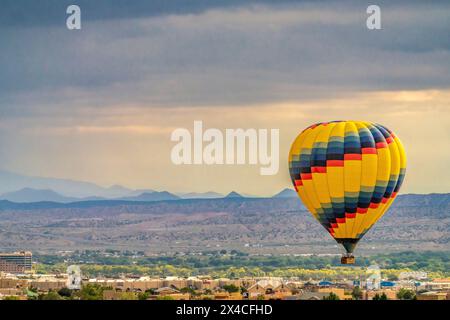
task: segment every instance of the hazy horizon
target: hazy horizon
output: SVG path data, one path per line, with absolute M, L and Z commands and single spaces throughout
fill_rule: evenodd
M 283 191 L 287 189 L 291 190 L 295 192 L 294 187 L 289 185 L 284 188 L 280 189 L 272 194 L 266 195 L 259 195 L 242 192 L 237 189 L 230 190 L 224 193 L 212 189 L 210 190 L 193 191 L 189 190 L 179 190 L 181 191 L 166 189 L 159 189 L 152 186 L 141 188 L 134 188 L 127 185 L 118 184 L 118 183 L 110 185 L 102 185 L 91 181 L 71 179 L 61 177 L 39 176 L 28 176 L 20 173 L 3 170 L 0 170 L 6 173 L 34 178 L 54 179 L 61 180 L 66 180 L 76 182 L 92 184 L 104 189 L 121 188 L 129 189 L 131 191 L 142 191 L 142 193 L 151 192 L 162 192 L 166 191 L 176 195 L 199 194 L 212 193 L 216 193 L 220 195 L 225 196 L 233 192 L 235 192 L 243 196 L 247 196 L 262 197 L 268 196 L 269 197 L 274 196 Z M 23 188 L 14 189 L 10 191 L 6 192 L 0 192 L 0 196 L 2 194 L 18 191 L 27 188 L 37 190 L 50 190 L 58 193 L 62 195 L 69 196 L 64 192 L 58 191 L 57 188 L 37 188 L 24 186 Z M 432 192 L 424 193 L 412 192 L 408 193 L 400 191 L 399 195 L 407 195 L 405 194 L 414 195 L 446 194 L 450 193 L 450 192 Z

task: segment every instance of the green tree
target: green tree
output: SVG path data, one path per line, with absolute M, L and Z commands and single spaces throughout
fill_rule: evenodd
M 397 293 L 397 298 L 401 300 L 413 300 L 417 297 L 416 296 L 413 290 L 408 289 L 404 288 L 401 288 Z
M 213 294 L 212 293 L 212 290 L 210 289 L 205 289 L 204 292 L 204 294 L 209 295 Z
M 29 287 L 28 289 L 30 292 L 37 293 L 38 292 L 37 288 L 33 287 Z
M 66 287 L 62 288 L 58 291 L 58 293 L 61 297 L 65 297 L 70 298 L 72 295 L 72 290 Z
M 145 293 L 148 293 L 150 295 L 155 295 L 156 294 L 156 290 L 152 288 L 145 290 Z
M 354 300 L 361 300 L 363 296 L 362 290 L 361 290 L 359 286 L 355 286 L 352 291 L 352 296 Z
M 377 293 L 377 295 L 376 293 L 372 300 L 388 300 L 388 299 L 385 293 L 383 292 L 381 295 Z
M 26 289 L 26 293 L 28 301 L 29 300 L 37 300 L 39 298 L 39 294 L 37 293 L 37 289 L 33 288 L 28 288 L 30 289 Z M 35 289 L 34 291 L 32 290 Z
M 222 288 L 226 291 L 230 293 L 239 292 L 240 288 L 232 284 L 229 285 L 224 285 Z
M 185 288 L 181 288 L 180 291 L 182 293 L 187 293 L 193 295 L 197 294 L 196 293 L 194 289 L 190 287 L 183 287 Z
M 330 293 L 328 296 L 323 297 L 323 300 L 340 300 L 338 296 L 335 293 L 331 292 Z
M 146 300 L 150 297 L 150 293 L 146 291 L 147 292 L 142 292 L 138 294 L 138 300 Z
M 98 284 L 85 284 L 81 289 L 79 293 L 81 300 L 102 300 L 103 298 L 103 292 L 106 288 L 103 287 Z
M 63 299 L 56 291 L 50 290 L 47 294 L 43 294 L 39 296 L 39 300 L 61 300 Z
M 19 297 L 17 296 L 6 296 L 2 299 L 5 300 L 19 300 Z

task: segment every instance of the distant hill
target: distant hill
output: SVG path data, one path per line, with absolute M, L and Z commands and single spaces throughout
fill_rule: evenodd
M 39 177 L 28 176 L 0 170 L 0 194 L 8 193 L 27 188 L 41 190 L 52 190 L 57 193 L 66 197 L 81 198 L 94 197 L 114 198 L 132 195 L 133 190 L 120 186 L 114 186 L 107 188 L 99 186 L 93 183 L 66 179 Z
M 289 188 L 286 188 L 273 196 L 273 198 L 296 198 L 298 197 L 297 193 L 293 190 Z
M 113 186 L 106 188 L 102 188 L 104 189 L 103 193 L 103 197 L 110 198 L 116 198 L 125 196 L 129 196 L 136 195 L 136 190 L 131 189 L 124 187 L 120 185 L 113 185 Z M 137 195 L 138 194 L 142 193 L 142 191 L 138 191 Z
M 179 194 L 180 197 L 184 199 L 209 199 L 220 198 L 224 197 L 223 195 L 215 192 L 209 191 L 211 192 L 199 193 L 193 192 L 191 193 Z
M 231 199 L 230 198 L 236 199 L 237 198 L 245 198 L 242 195 L 234 191 L 231 192 L 223 198 Z
M 22 203 L 48 202 L 67 203 L 81 201 L 88 201 L 103 200 L 106 198 L 96 197 L 94 196 L 82 198 L 68 197 L 60 194 L 52 190 L 48 189 L 40 189 L 24 188 L 19 190 L 2 194 L 0 196 L 0 200 L 6 200 L 11 202 Z
M 161 191 L 163 192 L 157 192 L 143 193 L 137 196 L 120 198 L 122 199 L 119 200 L 134 201 L 146 201 L 144 202 L 151 201 L 160 201 L 177 200 L 181 199 L 181 198 L 173 194 L 166 191 Z
M 433 193 L 428 195 L 418 194 L 407 194 L 399 196 L 394 203 L 393 206 L 412 207 L 426 207 L 430 206 L 437 207 L 443 207 L 447 206 L 450 202 L 450 193 Z
M 144 193 L 151 193 L 155 192 L 155 190 L 149 189 L 135 189 L 137 190 L 132 190 L 126 195 L 130 197 L 133 196 L 138 196 Z M 119 198 L 122 196 L 117 197 Z
M 0 196 L 0 200 L 7 200 L 11 202 L 20 203 L 48 202 L 61 203 L 65 203 L 91 201 L 96 201 L 100 200 L 109 201 L 139 201 L 143 202 L 160 201 L 187 199 L 214 199 L 223 197 L 222 195 L 213 192 L 203 193 L 194 193 L 186 194 L 181 197 L 166 191 L 158 192 L 151 190 L 137 190 L 131 191 L 129 196 L 125 197 L 110 198 L 98 197 L 94 196 L 81 198 L 64 196 L 50 189 L 40 189 L 24 188 L 19 190 L 2 194 Z M 112 188 L 115 192 L 120 194 L 120 191 L 125 191 L 126 189 L 120 186 L 113 186 Z
M 7 193 L 0 195 L 0 200 L 7 200 L 12 202 L 25 203 L 40 202 L 45 201 L 65 203 L 73 202 L 79 200 L 79 199 L 71 197 L 67 197 L 53 191 L 49 189 L 41 190 L 29 188 L 24 188 L 17 191 Z

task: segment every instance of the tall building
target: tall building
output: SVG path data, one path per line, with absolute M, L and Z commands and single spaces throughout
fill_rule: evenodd
M 10 273 L 24 273 L 32 270 L 32 253 L 27 251 L 19 251 L 21 252 L 7 253 L 0 253 L 0 271 Z

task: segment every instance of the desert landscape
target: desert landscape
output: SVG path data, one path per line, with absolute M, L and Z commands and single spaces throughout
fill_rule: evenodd
M 337 245 L 305 209 L 299 200 L 289 195 L 282 195 L 269 198 L 247 198 L 234 193 L 226 197 L 213 199 L 184 199 L 146 202 L 138 201 L 114 200 L 83 201 L 63 204 L 54 202 L 15 203 L 4 200 L 0 202 L 0 241 L 2 250 L 28 249 L 37 252 L 53 252 L 66 250 L 101 249 L 139 250 L 149 254 L 199 252 L 206 250 L 232 249 L 254 254 L 274 254 L 341 253 Z M 428 195 L 400 195 L 395 204 L 359 244 L 358 252 L 370 254 L 411 250 L 447 250 L 449 242 L 450 214 L 450 194 L 432 194 Z

